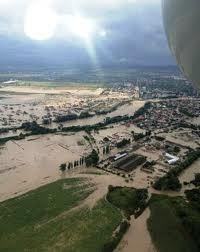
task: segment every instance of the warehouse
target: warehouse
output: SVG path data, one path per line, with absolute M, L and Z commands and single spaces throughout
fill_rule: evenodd
M 113 163 L 113 167 L 117 169 L 123 170 L 127 172 L 130 172 L 137 168 L 138 166 L 142 164 L 146 161 L 146 157 L 142 156 L 143 155 L 138 155 L 134 153 L 133 154 L 129 154 L 129 155 Z

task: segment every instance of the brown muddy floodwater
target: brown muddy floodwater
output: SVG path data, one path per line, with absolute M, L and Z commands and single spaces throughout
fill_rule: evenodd
M 65 136 L 61 135 L 51 135 L 31 137 L 18 141 L 10 141 L 5 144 L 5 146 L 1 146 L 0 153 L 0 202 L 8 198 L 16 196 L 21 193 L 32 189 L 60 178 L 59 166 L 61 163 L 79 160 L 81 156 L 88 152 L 89 148 L 87 144 L 83 145 L 79 145 L 78 142 L 83 141 L 83 133 L 78 133 L 74 135 Z
M 61 176 L 59 169 L 60 164 L 71 162 L 81 159 L 79 158 L 88 154 L 91 150 L 91 146 L 84 139 L 85 132 L 79 132 L 75 134 L 59 135 L 55 134 L 42 136 L 32 136 L 20 141 L 10 141 L 1 147 L 0 152 L 0 201 L 16 196 L 25 192 L 36 188 L 40 186 L 51 182 L 60 178 Z M 95 140 L 100 150 L 102 139 L 106 136 L 116 135 L 120 131 L 120 135 L 129 136 L 131 131 L 142 131 L 133 126 L 127 127 L 124 125 L 117 124 L 115 127 L 106 129 L 99 132 L 99 134 L 94 134 Z M 147 174 L 141 173 L 139 169 L 135 169 L 135 173 L 134 180 L 126 185 L 128 186 L 139 187 L 139 188 L 148 186 L 148 181 Z M 77 168 L 73 170 L 74 174 L 67 172 L 66 176 L 76 175 L 77 171 Z M 114 154 L 115 154 L 119 151 L 116 149 Z M 107 186 L 105 185 L 105 191 L 107 191 Z M 110 181 L 110 175 L 107 180 Z M 118 181 L 115 185 L 119 185 Z
M 183 185 L 183 182 L 188 182 L 192 181 L 195 177 L 196 172 L 197 173 L 200 173 L 200 159 L 199 159 L 195 162 L 188 168 L 179 176 L 180 181 Z M 186 186 L 184 186 L 182 188 L 181 193 L 184 194 L 184 191 L 190 189 L 190 190 L 196 187 L 193 186 L 195 185 L 190 184 Z
M 136 219 L 133 217 L 131 218 L 130 227 L 126 234 L 124 236 L 117 249 L 116 248 L 116 252 L 154 252 L 156 251 L 151 239 L 149 232 L 147 228 L 147 221 L 150 215 L 150 211 L 148 207 L 143 213 L 143 214 Z
M 194 179 L 195 172 L 196 173 L 200 173 L 200 159 L 199 159 L 195 162 L 181 174 L 179 178 L 182 184 L 184 181 L 189 182 Z

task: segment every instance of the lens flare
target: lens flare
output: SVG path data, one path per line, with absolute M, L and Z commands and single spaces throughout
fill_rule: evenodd
M 30 38 L 34 40 L 47 40 L 51 38 L 54 34 L 56 28 L 57 22 L 56 14 L 54 12 L 49 6 L 44 4 L 38 3 L 34 3 L 29 6 L 26 12 L 24 23 L 24 33 Z

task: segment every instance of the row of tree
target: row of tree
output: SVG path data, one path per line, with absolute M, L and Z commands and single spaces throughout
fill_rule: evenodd
M 85 158 L 83 157 L 81 157 L 80 160 L 76 160 L 73 162 L 69 162 L 68 164 L 66 163 L 62 163 L 59 168 L 61 168 L 59 169 L 63 172 L 67 170 L 67 169 L 70 170 L 70 169 L 75 168 L 79 166 L 83 166 L 85 162 Z
M 132 139 L 124 139 L 126 138 L 123 139 L 116 144 L 117 149 L 118 148 L 122 148 L 126 146 L 128 144 L 130 144 L 131 140 Z
M 124 122 L 138 118 L 139 116 L 144 114 L 151 108 L 152 104 L 151 102 L 147 102 L 143 107 L 139 109 L 131 116 L 126 115 L 122 116 L 108 117 L 102 122 L 92 125 L 87 125 L 79 126 L 81 125 L 67 127 L 63 127 L 62 130 L 62 131 L 67 132 L 73 131 L 74 132 L 84 131 L 89 132 L 93 130 L 98 131 L 98 130 L 106 128 L 106 126 L 115 123 Z
M 33 121 L 34 122 L 28 122 L 22 123 L 21 127 L 19 128 L 22 129 L 25 131 L 29 131 L 31 132 L 30 135 L 34 135 L 45 134 L 54 133 L 58 130 L 56 129 L 51 129 L 44 127 L 40 126 L 37 122 Z
M 111 146 L 107 145 L 103 147 L 103 154 L 109 154 L 110 152 L 110 147 Z
M 98 153 L 94 148 L 91 153 L 87 156 L 85 158 L 85 163 L 87 167 L 92 166 L 93 166 L 97 165 L 99 161 L 99 157 Z
M 93 130 L 97 132 L 101 129 L 105 129 L 107 125 L 109 125 L 115 123 L 124 122 L 136 119 L 138 117 L 148 111 L 149 108 L 151 108 L 151 103 L 147 102 L 143 107 L 136 111 L 134 115 L 130 116 L 124 115 L 126 116 L 122 116 L 108 117 L 102 122 L 92 125 L 87 125 L 79 126 L 81 125 L 66 127 L 58 127 L 58 129 L 51 129 L 44 127 L 40 126 L 37 122 L 33 121 L 34 122 L 28 122 L 22 123 L 22 125 L 18 128 L 13 128 L 14 130 L 18 129 L 22 129 L 29 132 L 25 134 L 23 134 L 23 139 L 27 136 L 43 134 L 50 134 L 58 132 L 56 131 L 69 132 L 76 132 L 85 131 L 88 133 L 92 131 Z M 10 140 L 17 140 L 21 139 L 22 136 L 18 137 L 19 136 L 12 138 L 2 138 L 0 142 L 1 143 L 3 144 Z M 90 116 L 88 115 L 84 114 L 80 116 Z
M 81 157 L 80 160 L 76 160 L 73 162 L 69 162 L 67 166 L 67 163 L 65 163 L 61 164 L 59 168 L 63 172 L 68 169 L 69 170 L 73 168 L 75 168 L 79 166 L 83 166 L 84 164 L 88 167 L 90 166 L 94 166 L 98 164 L 99 160 L 99 156 L 97 151 L 94 148 L 91 153 L 87 156 L 85 157 Z

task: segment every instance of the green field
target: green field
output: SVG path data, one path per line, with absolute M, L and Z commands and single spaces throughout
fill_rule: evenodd
M 148 193 L 146 189 L 137 189 L 126 187 L 115 187 L 109 186 L 109 192 L 107 196 L 108 201 L 120 209 L 124 211 L 124 213 L 128 215 L 132 215 L 136 213 L 137 211 L 141 209 L 141 210 L 145 208 L 146 204 L 146 201 L 148 197 Z
M 150 217 L 147 222 L 150 233 L 153 241 L 155 245 L 159 252 L 195 252 L 199 251 L 197 247 L 197 243 L 195 241 L 193 236 L 189 232 L 189 231 L 184 224 L 186 221 L 186 214 L 184 214 L 184 210 L 188 211 L 190 207 L 186 204 L 184 199 L 180 197 L 175 198 L 171 198 L 166 196 L 158 195 L 153 195 L 150 201 L 150 207 L 151 213 Z M 192 218 L 189 222 L 191 223 Z
M 101 251 L 103 246 L 110 238 L 113 232 L 120 223 L 122 219 L 121 213 L 114 207 L 102 199 L 92 210 L 86 207 L 82 207 L 71 210 L 74 207 L 79 205 L 94 189 L 93 185 L 86 179 L 64 179 L 42 187 L 38 189 L 16 198 L 8 200 L 0 204 L 0 251 L 65 251 L 76 252 L 85 251 L 89 252 L 97 251 Z

